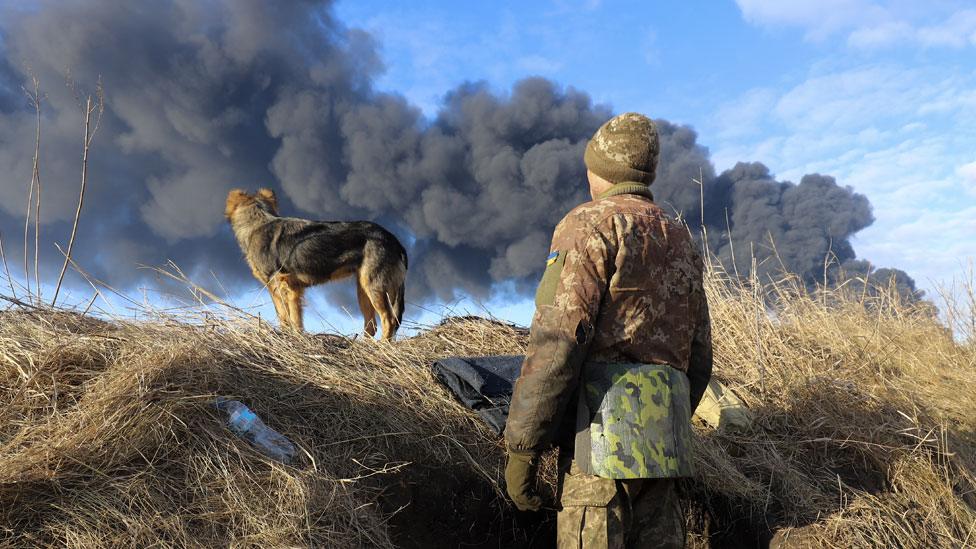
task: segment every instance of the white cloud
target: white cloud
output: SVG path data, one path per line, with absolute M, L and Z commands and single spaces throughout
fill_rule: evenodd
M 839 0 L 823 2 L 819 0 L 800 0 L 789 2 L 785 2 L 778 0 L 737 0 L 738 6 L 748 20 L 766 24 L 809 24 L 816 20 L 822 19 L 819 15 L 824 12 L 836 11 L 837 7 L 850 6 L 861 3 L 857 0 Z
M 834 175 L 840 183 L 867 195 L 874 207 L 876 223 L 858 234 L 854 245 L 858 255 L 879 266 L 893 266 L 906 270 L 927 290 L 959 273 L 958 259 L 976 255 L 976 163 L 971 152 L 976 148 L 976 135 L 970 130 L 976 123 L 976 88 L 976 74 L 962 74 L 948 66 L 910 68 L 894 64 L 878 64 L 826 72 L 821 67 L 803 81 L 781 91 L 766 87 L 752 89 L 718 108 L 707 131 L 718 138 L 712 144 L 717 169 L 728 168 L 734 160 L 758 160 L 767 164 L 779 179 L 797 181 L 806 173 L 816 172 Z M 753 131 L 745 132 L 738 126 L 751 123 Z
M 539 75 L 547 75 L 555 73 L 563 67 L 562 63 L 553 60 L 541 55 L 529 55 L 521 57 L 516 60 L 516 66 L 527 73 Z
M 854 49 L 877 49 L 895 46 L 942 47 L 959 49 L 976 45 L 976 8 L 955 9 L 958 4 L 934 3 L 907 4 L 898 0 L 797 0 L 788 2 L 780 0 L 736 0 L 745 20 L 756 25 L 774 29 L 788 27 L 805 29 L 807 40 L 820 42 L 838 34 L 846 35 L 846 43 Z
M 868 66 L 840 72 L 814 76 L 782 95 L 776 103 L 773 112 L 782 121 L 794 129 L 837 129 L 863 126 L 865 121 L 871 121 L 913 111 L 920 100 L 929 93 L 929 86 L 912 71 L 906 71 L 898 67 L 882 66 Z
M 661 63 L 661 50 L 658 44 L 656 31 L 652 28 L 644 30 L 643 37 L 640 42 L 640 50 L 643 58 L 646 63 L 651 66 L 659 66 Z
M 792 1 L 772 0 L 736 0 L 746 20 L 754 24 L 769 27 L 799 27 L 807 29 L 807 39 L 822 40 L 836 32 L 855 28 L 866 23 L 872 24 L 886 20 L 890 17 L 885 9 L 876 2 L 868 0 L 796 0 Z
M 947 47 L 960 48 L 971 45 L 976 45 L 974 38 L 976 30 L 976 10 L 969 9 L 956 12 L 944 21 L 938 24 L 919 28 L 915 34 L 916 40 L 922 45 L 932 47 L 943 46 Z
M 956 173 L 962 180 L 961 183 L 966 192 L 972 195 L 976 195 L 976 161 L 961 165 L 957 168 Z
M 939 128 L 946 124 L 960 129 L 959 135 L 965 137 L 967 124 L 976 123 L 976 92 L 964 91 L 976 87 L 976 75 L 957 75 L 949 68 L 912 69 L 892 64 L 863 66 L 841 71 L 816 74 L 784 91 L 764 87 L 750 90 L 718 107 L 710 120 L 710 133 L 719 137 L 719 150 L 729 147 L 742 150 L 743 146 L 771 154 L 774 162 L 797 166 L 810 159 L 834 158 L 860 150 L 876 150 L 894 142 L 925 135 L 940 135 Z M 762 135 L 762 141 L 751 141 L 747 138 Z
M 749 91 L 739 98 L 720 107 L 714 118 L 715 122 L 721 128 L 719 136 L 728 138 L 752 135 L 757 133 L 764 119 L 769 113 L 769 107 L 776 99 L 776 94 L 773 90 L 765 88 L 756 88 Z
M 957 170 L 957 174 L 971 182 L 976 183 L 976 161 L 961 165 Z
M 878 266 L 897 266 L 909 272 L 923 289 L 932 294 L 937 284 L 949 282 L 960 270 L 960 262 L 973 257 L 973 235 L 976 231 L 976 206 L 950 212 L 921 208 L 905 210 L 901 218 L 893 221 L 882 220 L 860 233 L 856 245 L 859 255 L 868 258 Z
M 906 36 L 910 36 L 913 31 L 912 27 L 906 23 L 898 21 L 890 21 L 873 26 L 856 28 L 848 35 L 847 44 L 855 48 L 868 49 L 885 47 L 894 45 L 904 40 Z
M 603 0 L 556 0 L 552 2 L 552 9 L 555 13 L 568 12 L 576 12 L 580 11 L 591 12 L 600 9 L 603 4 Z

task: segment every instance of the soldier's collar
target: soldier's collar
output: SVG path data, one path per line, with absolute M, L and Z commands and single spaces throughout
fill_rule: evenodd
M 633 194 L 643 196 L 653 201 L 653 194 L 647 185 L 633 182 L 625 182 L 612 185 L 614 186 L 597 196 L 597 200 L 624 194 Z

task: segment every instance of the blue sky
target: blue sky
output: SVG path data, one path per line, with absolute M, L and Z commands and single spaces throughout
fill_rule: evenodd
M 634 110 L 693 126 L 720 171 L 740 161 L 764 161 L 779 178 L 797 181 L 809 171 L 829 174 L 870 198 L 877 221 L 853 239 L 857 254 L 877 265 L 904 268 L 930 295 L 935 286 L 961 274 L 965 261 L 976 254 L 976 5 L 953 1 L 919 2 L 852 0 L 749 0 L 705 2 L 575 1 L 462 3 L 443 1 L 416 1 L 400 6 L 373 0 L 339 1 L 336 14 L 343 23 L 369 31 L 380 46 L 386 69 L 376 86 L 402 94 L 433 116 L 444 93 L 464 80 L 484 80 L 501 93 L 522 77 L 540 75 L 584 91 L 619 112 Z M 527 324 L 532 313 L 530 304 L 499 301 L 485 305 L 494 315 Z

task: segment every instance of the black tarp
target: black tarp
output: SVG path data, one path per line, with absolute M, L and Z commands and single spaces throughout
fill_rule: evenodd
M 451 357 L 438 360 L 433 366 L 437 378 L 449 388 L 465 406 L 476 411 L 494 432 L 499 434 L 503 431 L 507 419 L 514 382 L 519 376 L 524 358 L 523 354 L 474 357 Z M 701 402 L 694 415 L 716 429 L 746 430 L 751 428 L 754 420 L 752 414 L 743 401 L 730 389 L 713 378 L 708 384 Z
M 524 359 L 524 355 L 502 355 L 500 356 L 465 357 L 451 357 L 438 360 L 433 366 L 436 377 L 448 387 L 466 407 L 475 410 L 492 429 L 499 434 L 503 431 L 507 418 L 514 382 L 518 378 Z

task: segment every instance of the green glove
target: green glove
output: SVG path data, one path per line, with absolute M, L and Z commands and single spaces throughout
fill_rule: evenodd
M 522 511 L 538 511 L 542 506 L 542 499 L 535 491 L 536 476 L 540 459 L 537 454 L 533 452 L 526 453 L 509 451 L 505 474 L 506 488 L 509 495 L 518 509 Z

